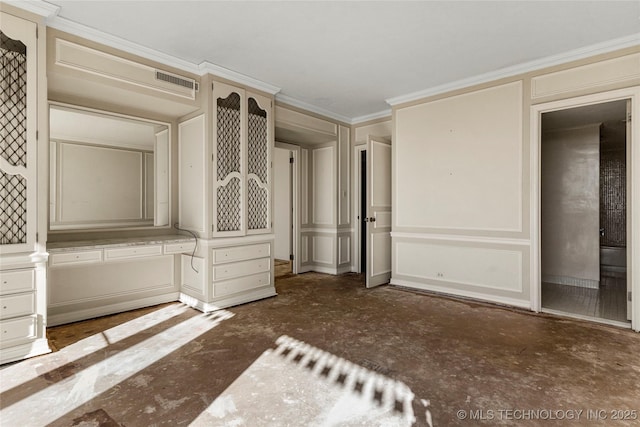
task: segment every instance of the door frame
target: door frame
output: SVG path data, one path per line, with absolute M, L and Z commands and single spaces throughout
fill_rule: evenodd
M 627 144 L 627 183 L 628 187 L 627 202 L 627 280 L 632 291 L 631 328 L 640 333 L 640 214 L 640 159 L 640 86 L 627 88 L 532 105 L 530 118 L 531 166 L 532 175 L 531 184 L 531 210 L 532 214 L 531 229 L 531 271 L 530 284 L 531 310 L 541 312 L 541 294 L 542 290 L 541 281 L 541 209 L 541 119 L 543 113 L 608 102 L 629 99 L 631 103 L 631 137 Z M 601 323 L 609 323 L 621 326 L 620 322 L 608 322 L 603 318 Z M 636 213 L 635 217 L 630 214 Z
M 300 192 L 299 184 L 300 180 L 300 146 L 292 144 L 275 141 L 275 147 L 291 151 L 294 159 L 292 169 L 292 188 L 291 186 L 292 206 L 291 220 L 292 228 L 292 252 L 293 256 L 292 269 L 292 274 L 298 274 L 300 267 L 300 255 L 299 257 L 300 239 Z
M 353 259 L 354 264 L 352 268 L 354 272 L 362 274 L 366 273 L 366 271 L 361 271 L 361 259 L 362 255 L 361 250 L 361 221 L 360 216 L 362 205 L 361 207 L 362 187 L 361 164 L 361 154 L 367 151 L 367 143 L 354 146 L 353 153 L 354 187 L 353 191 L 354 197 L 354 210 L 352 219 L 354 226 L 354 248 Z

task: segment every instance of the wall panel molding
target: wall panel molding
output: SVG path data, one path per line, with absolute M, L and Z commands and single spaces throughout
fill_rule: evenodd
M 311 236 L 312 248 L 313 248 L 312 255 L 312 261 L 315 263 L 335 265 L 335 244 L 336 238 L 333 236 Z
M 528 292 L 529 268 L 529 246 L 519 245 L 420 239 L 403 239 L 393 238 L 393 266 L 394 278 L 418 281 L 451 288 L 450 292 L 454 293 L 459 289 L 474 290 L 488 295 L 508 293 L 528 296 Z
M 548 96 L 563 94 L 588 89 L 593 89 L 601 86 L 618 83 L 640 78 L 640 53 L 638 53 L 569 69 L 546 74 L 532 78 L 531 85 L 531 98 L 536 99 Z

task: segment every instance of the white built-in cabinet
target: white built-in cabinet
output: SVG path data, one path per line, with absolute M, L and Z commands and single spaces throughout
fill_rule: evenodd
M 46 268 L 47 256 L 43 246 L 38 243 L 38 149 L 37 145 L 39 92 L 39 73 L 37 36 L 37 23 L 20 18 L 0 11 L 0 223 L 0 364 L 44 353 L 50 351 L 45 337 L 46 317 Z
M 259 233 L 267 233 L 271 231 L 271 159 L 272 147 L 271 104 L 272 100 L 223 83 L 213 83 L 213 172 L 213 235 L 218 237 L 231 236 L 240 236 Z
M 179 226 L 198 234 L 201 239 L 195 258 L 183 254 L 181 285 L 181 300 L 204 311 L 208 311 L 275 295 L 273 283 L 272 184 L 271 158 L 274 144 L 273 133 L 273 98 L 213 80 L 208 109 L 179 123 Z

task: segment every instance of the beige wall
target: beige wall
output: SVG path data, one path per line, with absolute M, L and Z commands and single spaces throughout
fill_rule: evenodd
M 599 190 L 600 132 L 598 124 L 585 127 L 545 132 L 542 138 L 541 163 L 541 260 L 542 280 L 546 282 L 577 285 L 585 287 L 598 287 L 599 278 Z
M 633 87 L 640 85 L 640 48 L 634 48 L 480 85 L 394 106 L 393 165 L 394 222 L 392 236 L 392 284 L 402 285 L 530 308 L 539 309 L 538 200 L 539 175 L 537 131 L 532 124 L 534 110 L 539 111 L 570 98 Z M 638 278 L 634 276 L 634 286 L 638 287 Z
M 528 228 L 524 227 L 523 212 L 529 196 L 523 184 L 524 152 L 523 138 L 522 81 L 515 81 L 397 110 L 394 115 L 396 130 L 393 145 L 394 150 L 393 163 L 394 232 L 392 261 L 393 269 L 392 283 L 407 284 L 448 292 L 454 289 L 469 296 L 486 293 L 496 295 L 501 301 L 516 305 L 526 305 L 529 292 L 527 277 L 529 273 L 528 247 L 511 241 L 528 235 Z

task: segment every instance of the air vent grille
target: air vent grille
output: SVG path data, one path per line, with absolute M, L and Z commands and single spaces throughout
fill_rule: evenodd
M 156 70 L 156 80 L 164 81 L 173 84 L 197 91 L 198 91 L 198 84 L 192 79 L 188 79 L 164 72 L 162 71 Z

